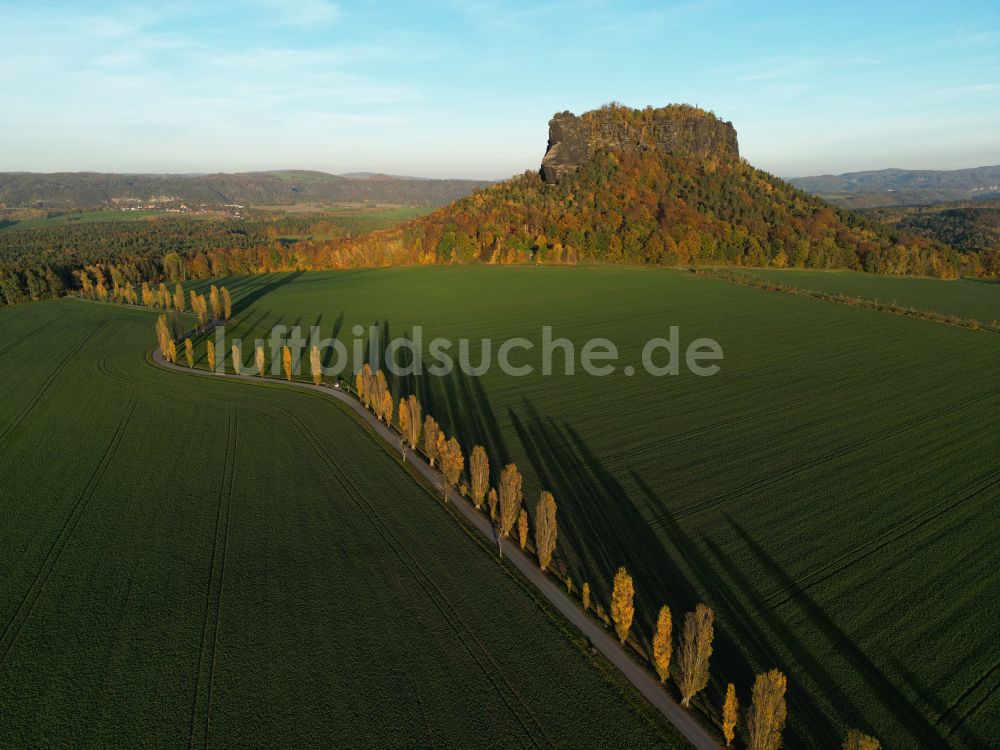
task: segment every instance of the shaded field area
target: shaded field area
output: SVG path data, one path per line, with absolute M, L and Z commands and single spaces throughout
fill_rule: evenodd
M 843 294 L 905 307 L 912 307 L 975 320 L 987 324 L 1000 320 L 1000 283 L 985 280 L 979 281 L 970 279 L 948 280 L 899 276 L 883 276 L 850 271 L 827 271 L 756 269 L 728 269 L 746 275 L 801 288 L 833 294 Z
M 62 300 L 0 310 L 0 490 L 4 508 L 0 532 L 0 746 L 7 747 L 684 747 L 634 692 L 474 538 L 342 407 L 328 399 L 275 386 L 214 381 L 162 371 L 144 361 L 155 317 L 144 311 Z
M 523 470 L 529 513 L 541 488 L 553 491 L 559 504 L 560 538 L 556 563 L 578 583 L 588 581 L 606 606 L 613 570 L 624 563 L 635 577 L 638 596 L 637 628 L 649 637 L 660 604 L 669 603 L 677 618 L 701 599 L 715 607 L 718 620 L 712 684 L 703 701 L 717 710 L 726 681 L 735 681 L 745 705 L 755 672 L 777 666 L 789 674 L 789 747 L 836 747 L 849 726 L 878 735 L 887 747 L 982 748 L 1000 744 L 993 717 L 1000 708 L 1000 649 L 994 637 L 997 614 L 990 594 L 1000 586 L 996 504 L 1000 496 L 1000 349 L 994 335 L 750 288 L 680 272 L 617 268 L 437 267 L 275 275 L 227 279 L 239 318 L 227 332 L 244 340 L 244 355 L 275 324 L 318 327 L 351 347 L 354 325 L 376 326 L 384 342 L 422 325 L 424 348 L 432 337 L 471 338 L 471 362 L 480 362 L 480 340 L 525 336 L 537 345 L 513 359 L 540 367 L 541 325 L 579 345 L 593 336 L 610 338 L 621 353 L 613 376 L 564 375 L 562 353 L 555 354 L 553 376 L 509 377 L 494 368 L 482 376 L 390 378 L 397 393 L 418 393 L 425 406 L 467 449 L 480 442 L 490 452 L 495 480 L 501 463 L 512 459 Z M 680 326 L 681 353 L 695 337 L 714 337 L 725 350 L 721 373 L 713 377 L 625 375 L 622 365 L 639 366 L 642 346 L 651 337 L 668 335 L 670 325 Z

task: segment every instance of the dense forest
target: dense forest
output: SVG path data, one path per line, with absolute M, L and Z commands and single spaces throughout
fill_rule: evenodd
M 891 225 L 902 231 L 936 240 L 950 245 L 956 249 L 965 252 L 996 252 L 1000 247 L 1000 198 L 939 204 L 931 206 L 873 209 L 867 212 L 878 221 Z
M 475 193 L 437 211 L 389 228 L 368 218 L 285 217 L 276 219 L 197 221 L 179 219 L 58 225 L 20 230 L 16 225 L 0 230 L 0 296 L 5 304 L 49 297 L 79 286 L 81 268 L 100 264 L 130 283 L 288 270 L 311 270 L 421 263 L 596 263 L 650 265 L 701 265 L 846 268 L 870 272 L 955 278 L 961 275 L 1000 277 L 1000 252 L 995 244 L 981 246 L 956 232 L 928 231 L 920 214 L 891 221 L 837 208 L 741 161 L 733 159 L 698 159 L 651 149 L 636 151 L 601 149 L 557 184 L 547 184 L 533 171 Z M 969 251 L 961 252 L 941 240 L 948 239 Z

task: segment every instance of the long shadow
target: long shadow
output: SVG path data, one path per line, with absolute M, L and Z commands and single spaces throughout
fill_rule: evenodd
M 260 282 L 252 286 L 248 294 L 234 301 L 233 313 L 237 314 L 250 307 L 258 300 L 279 288 L 292 282 L 303 274 L 303 270 L 289 273 L 269 274 L 262 277 Z
M 940 732 L 900 691 L 879 668 L 810 596 L 806 591 L 794 600 L 795 606 L 811 623 L 814 627 L 856 672 L 863 677 L 871 692 L 872 698 L 882 706 L 910 736 L 919 748 L 947 748 L 951 745 Z M 783 640 L 791 655 L 819 684 L 824 685 L 835 699 L 835 706 L 857 726 L 863 725 L 864 719 L 856 707 L 837 685 L 835 678 L 812 654 L 796 635 L 787 628 L 768 607 L 764 593 L 759 585 L 740 572 L 739 567 L 718 547 L 711 545 L 713 554 L 727 570 L 759 613 Z M 726 518 L 728 525 L 742 541 L 777 584 L 784 587 L 791 587 L 796 584 L 790 575 L 739 525 L 730 518 Z M 788 676 L 794 684 L 794 673 Z

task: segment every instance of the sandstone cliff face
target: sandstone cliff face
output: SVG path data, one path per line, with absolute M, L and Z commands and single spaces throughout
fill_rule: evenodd
M 722 121 L 706 111 L 686 105 L 673 105 L 656 109 L 635 110 L 617 105 L 611 105 L 577 116 L 567 111 L 556 115 L 550 120 L 548 146 L 541 165 L 541 174 L 546 183 L 555 183 L 566 174 L 574 170 L 598 149 L 607 147 L 628 150 L 660 149 L 668 153 L 687 154 L 702 158 L 739 159 L 737 133 L 730 122 Z

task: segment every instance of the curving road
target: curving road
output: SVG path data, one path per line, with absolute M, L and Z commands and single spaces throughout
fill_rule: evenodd
M 676 703 L 650 674 L 631 659 L 614 638 L 592 620 L 564 593 L 564 589 L 543 573 L 533 560 L 527 556 L 511 538 L 501 540 L 504 555 L 568 621 L 572 623 L 635 687 L 697 750 L 723 750 L 718 742 L 683 708 Z M 331 386 L 266 378 L 283 385 L 322 392 L 346 404 L 394 449 L 399 444 L 395 433 L 361 405 L 352 395 Z M 449 490 L 449 498 L 460 513 L 492 543 L 498 543 L 492 521 L 455 490 Z M 225 373 L 211 373 L 165 362 L 158 349 L 153 351 L 153 360 L 161 367 L 197 376 L 255 381 L 260 376 Z M 409 461 L 433 486 L 440 486 L 440 475 L 413 451 L 408 451 Z

